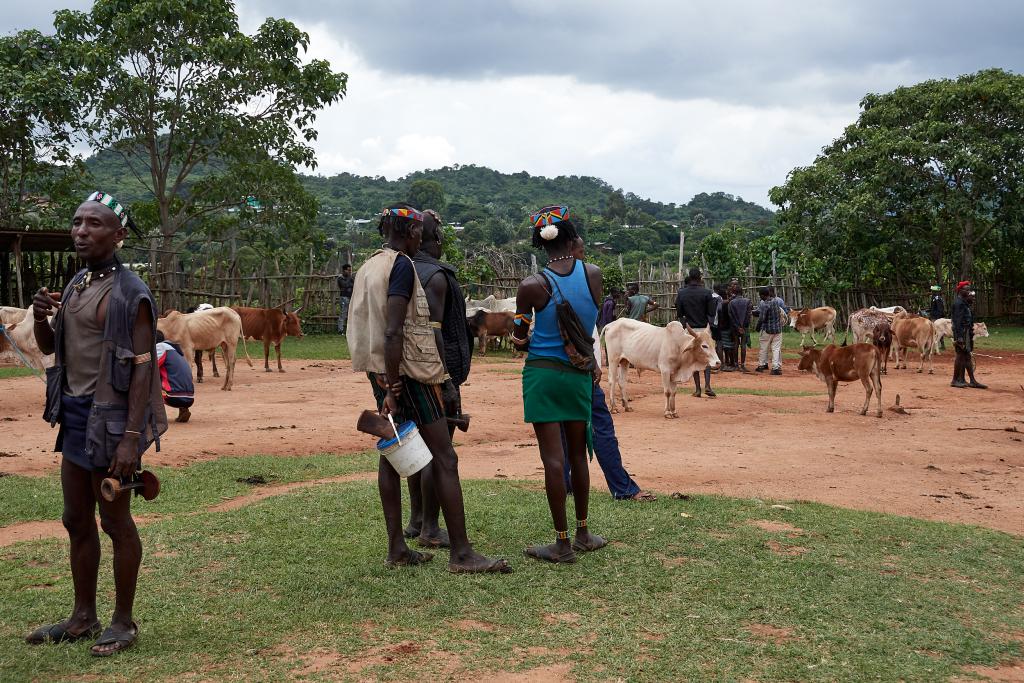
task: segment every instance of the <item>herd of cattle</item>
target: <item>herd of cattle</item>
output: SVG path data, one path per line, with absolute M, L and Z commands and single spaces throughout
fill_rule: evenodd
M 222 390 L 232 390 L 237 346 L 240 338 L 243 343 L 243 350 L 251 368 L 252 363 L 244 343 L 245 339 L 262 340 L 264 347 L 265 371 L 270 372 L 269 357 L 271 345 L 275 350 L 279 372 L 284 372 L 281 361 L 281 343 L 285 336 L 303 337 L 298 310 L 289 312 L 283 308 L 217 307 L 202 304 L 192 312 L 184 313 L 168 309 L 157 319 L 157 329 L 170 341 L 179 345 L 185 357 L 196 364 L 196 381 L 203 382 L 202 353 L 208 351 L 213 365 L 213 376 L 219 377 L 215 359 L 215 350 L 220 347 L 224 358 L 226 375 Z M 11 340 L 17 347 L 17 352 L 13 349 L 5 336 L 0 336 L 0 362 L 23 363 L 18 354 L 34 369 L 43 370 L 53 364 L 53 355 L 43 355 L 35 341 L 31 322 L 31 309 L 0 307 L 0 320 Z
M 829 388 L 829 412 L 833 412 L 837 382 L 861 381 L 867 394 L 861 414 L 865 414 L 873 394 L 881 417 L 881 374 L 886 374 L 889 355 L 894 357 L 897 369 L 906 367 L 911 348 L 921 356 L 918 372 L 923 372 L 925 360 L 933 373 L 932 359 L 944 337 L 952 337 L 951 319 L 932 320 L 910 313 L 900 306 L 881 308 L 871 306 L 850 314 L 843 346 L 834 346 L 836 310 L 830 307 L 794 309 L 788 313 L 788 325 L 801 334 L 801 347 L 809 335 L 816 347 L 816 333 L 822 332 L 825 340 L 834 343 L 822 350 L 804 346 L 799 369 L 813 371 Z M 705 367 L 720 367 L 710 328 L 695 330 L 674 320 L 663 328 L 625 317 L 606 325 L 601 335 L 608 355 L 611 412 L 618 412 L 617 399 L 625 411 L 631 411 L 626 392 L 627 368 L 656 371 L 661 375 L 665 399 L 664 417 L 676 418 L 675 397 L 678 385 Z M 219 377 L 215 357 L 216 348 L 221 348 L 227 370 L 222 390 L 231 390 L 239 338 L 250 368 L 252 364 L 244 340 L 255 339 L 263 341 L 265 371 L 270 372 L 270 347 L 274 346 L 279 372 L 284 372 L 281 360 L 281 343 L 285 336 L 303 337 L 298 310 L 289 312 L 284 308 L 214 307 L 204 303 L 191 312 L 165 311 L 156 324 L 167 340 L 177 343 L 185 356 L 196 365 L 196 381 L 203 382 L 202 354 L 208 351 L 215 377 Z M 512 334 L 516 298 L 498 299 L 491 296 L 481 300 L 467 299 L 467 326 L 479 343 L 479 354 L 485 355 L 490 340 L 499 340 Z M 27 363 L 39 371 L 53 364 L 53 357 L 42 355 L 35 342 L 29 309 L 0 307 L 0 321 L 21 355 L 16 354 L 5 336 L 0 335 L 0 362 Z M 975 323 L 975 336 L 989 336 L 985 323 Z

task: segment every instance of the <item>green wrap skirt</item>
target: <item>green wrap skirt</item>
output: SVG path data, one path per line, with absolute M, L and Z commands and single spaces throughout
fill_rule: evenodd
M 524 411 L 524 421 L 528 423 L 543 423 L 572 421 L 591 422 L 593 387 L 593 379 L 591 373 L 580 370 L 558 359 L 544 358 L 533 358 L 526 361 L 522 376 Z

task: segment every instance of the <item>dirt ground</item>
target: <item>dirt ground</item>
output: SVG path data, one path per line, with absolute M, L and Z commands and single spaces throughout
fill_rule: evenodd
M 991 386 L 988 392 L 950 389 L 951 353 L 939 357 L 934 375 L 892 370 L 883 380 L 885 416 L 881 419 L 856 414 L 864 397 L 859 384 L 840 387 L 836 414 L 825 414 L 824 385 L 813 376 L 796 371 L 796 360 L 786 360 L 783 377 L 719 373 L 712 378 L 716 388 L 820 392 L 813 396 L 762 396 L 722 393 L 715 399 L 690 397 L 689 388 L 677 398 L 680 420 L 664 420 L 660 380 L 653 372 L 629 379 L 634 412 L 616 415 L 615 424 L 626 467 L 642 487 L 663 494 L 678 492 L 817 501 L 845 507 L 980 525 L 1024 536 L 1024 356 L 1004 354 L 1004 360 L 979 359 L 978 378 Z M 159 454 L 147 454 L 147 463 L 183 466 L 197 460 L 262 453 L 289 455 L 356 452 L 372 447 L 373 440 L 353 428 L 359 411 L 373 406 L 367 378 L 351 372 L 348 361 L 286 361 L 284 375 L 238 365 L 234 391 L 221 392 L 219 379 L 197 386 L 197 402 L 189 424 L 172 424 Z M 470 433 L 455 435 L 463 478 L 542 478 L 533 430 L 523 423 L 518 362 L 487 358 L 477 363 L 463 394 L 464 408 L 473 415 Z M 52 451 L 56 433 L 40 420 L 44 386 L 34 377 L 0 380 L 0 473 L 40 475 L 57 469 L 60 456 Z M 898 393 L 909 415 L 889 411 Z M 605 487 L 595 460 L 593 486 Z

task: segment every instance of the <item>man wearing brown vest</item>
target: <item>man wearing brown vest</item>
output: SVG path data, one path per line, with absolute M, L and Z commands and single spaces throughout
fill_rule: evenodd
M 456 455 L 452 446 L 441 396 L 441 386 L 447 377 L 431 325 L 428 303 L 411 258 L 418 250 L 422 239 L 423 217 L 421 212 L 405 204 L 385 208 L 380 219 L 379 230 L 387 242 L 384 248 L 373 255 L 357 272 L 349 311 L 348 342 L 354 371 L 367 373 L 380 412 L 402 419 L 414 421 L 433 457 L 432 471 L 435 487 L 449 532 L 451 552 L 448 568 L 452 573 L 510 572 L 511 568 L 505 560 L 488 558 L 474 551 L 467 537 L 463 500 Z M 421 564 L 433 558 L 432 554 L 418 552 L 409 548 L 403 535 L 400 476 L 388 461 L 382 456 L 379 463 L 378 484 L 388 534 L 388 554 L 384 565 L 391 567 Z

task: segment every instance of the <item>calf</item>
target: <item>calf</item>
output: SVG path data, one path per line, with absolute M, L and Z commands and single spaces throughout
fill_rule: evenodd
M 713 345 L 709 326 L 695 332 L 690 326 L 684 327 L 679 321 L 671 321 L 663 328 L 630 318 L 621 318 L 606 325 L 602 332 L 607 351 L 611 405 L 611 411 L 616 413 L 616 386 L 619 387 L 623 409 L 628 412 L 632 410 L 629 406 L 625 388 L 628 368 L 632 364 L 638 371 L 642 369 L 656 370 L 661 374 L 665 399 L 664 418 L 677 418 L 675 400 L 678 384 L 689 380 L 695 372 L 700 371 L 709 365 L 713 370 L 721 365 Z
M 879 349 L 882 355 L 882 363 L 881 374 L 887 374 L 887 363 L 889 355 L 891 351 L 893 336 L 891 328 L 887 321 L 883 321 L 874 327 L 872 334 L 872 344 Z
M 284 371 L 281 360 L 281 343 L 285 336 L 303 337 L 300 320 L 298 314 L 301 307 L 293 312 L 286 312 L 283 306 L 279 308 L 261 308 L 236 306 L 231 308 L 240 316 L 244 337 L 263 340 L 265 359 L 265 371 L 270 373 L 269 360 L 269 351 L 272 344 L 275 349 L 279 373 Z
M 858 343 L 849 346 L 838 347 L 832 344 L 821 350 L 811 347 L 804 347 L 800 354 L 799 369 L 804 371 L 811 370 L 826 384 L 829 396 L 827 412 L 832 413 L 835 409 L 835 396 L 839 382 L 850 382 L 860 379 L 866 391 L 865 402 L 859 414 L 866 415 L 873 392 L 877 398 L 877 417 L 882 418 L 882 405 L 880 371 L 882 360 L 880 350 L 872 344 Z
M 485 356 L 489 337 L 500 338 L 510 336 L 514 327 L 514 312 L 496 312 L 480 309 L 471 317 L 467 319 L 468 324 L 471 334 L 479 339 L 479 352 L 481 356 Z
M 792 309 L 789 314 L 789 325 L 801 333 L 801 347 L 804 343 L 806 335 L 810 334 L 813 343 L 817 346 L 817 341 L 814 335 L 815 331 L 824 330 L 824 340 L 835 340 L 834 322 L 836 317 L 836 310 L 831 307 L 825 306 L 816 308 Z
M 907 369 L 906 359 L 909 354 L 909 348 L 917 348 L 921 358 L 918 373 L 922 373 L 926 358 L 929 363 L 929 374 L 934 374 L 933 353 L 935 337 L 934 325 L 931 320 L 921 317 L 913 317 L 904 312 L 896 314 L 892 324 L 896 369 L 900 369 L 900 352 L 903 352 L 902 368 Z

